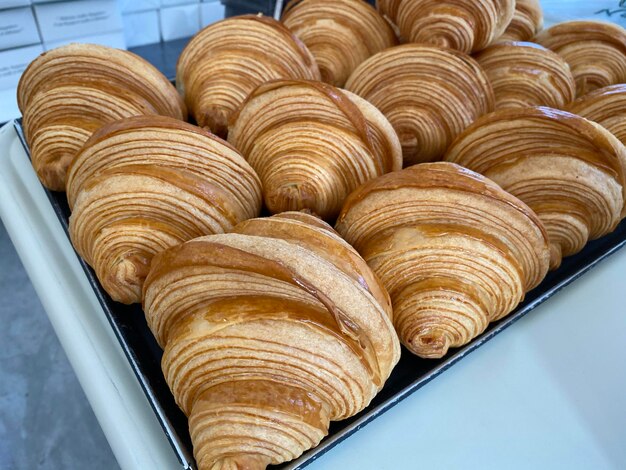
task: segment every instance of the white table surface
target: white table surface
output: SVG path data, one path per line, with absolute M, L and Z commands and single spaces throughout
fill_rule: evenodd
M 307 468 L 312 470 L 339 469 L 622 469 L 626 466 L 626 250 L 621 250 L 401 403 L 328 452 Z M 176 469 L 176 460 L 92 292 L 71 248 L 10 127 L 0 130 L 0 214 L 122 469 Z

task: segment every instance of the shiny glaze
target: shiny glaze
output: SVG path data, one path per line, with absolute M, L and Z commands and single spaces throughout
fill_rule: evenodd
M 331 228 L 310 214 L 288 213 L 265 219 L 253 219 L 235 227 L 234 233 L 200 238 L 166 250 L 155 257 L 144 286 L 144 308 L 149 326 L 164 349 L 163 370 L 177 402 L 188 415 L 196 460 L 200 468 L 260 468 L 292 459 L 319 442 L 328 431 L 329 421 L 350 416 L 361 410 L 382 386 L 399 357 L 399 346 L 387 313 L 376 301 L 362 281 L 375 278 L 365 264 Z

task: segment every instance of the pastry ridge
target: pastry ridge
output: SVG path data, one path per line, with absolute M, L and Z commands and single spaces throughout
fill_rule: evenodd
M 392 300 L 394 324 L 402 343 L 415 354 L 428 358 L 443 357 L 449 348 L 463 345 L 484 331 L 489 322 L 502 318 L 513 310 L 527 292 L 540 282 L 548 271 L 549 253 L 546 233 L 538 218 L 529 207 L 485 177 L 457 165 L 444 162 L 417 165 L 382 176 L 363 185 L 348 198 L 337 221 L 336 230 L 357 249 L 387 289 Z
M 233 233 L 200 237 L 156 255 L 144 286 L 144 309 L 149 326 L 164 350 L 162 365 L 166 379 L 179 405 L 188 416 L 196 460 L 200 468 L 243 468 L 260 469 L 295 458 L 309 448 L 315 446 L 328 431 L 329 421 L 347 418 L 364 408 L 381 388 L 399 358 L 399 344 L 389 314 L 360 278 L 376 279 L 352 248 L 329 227 L 311 215 L 286 213 L 263 219 L 253 219 L 236 226 Z

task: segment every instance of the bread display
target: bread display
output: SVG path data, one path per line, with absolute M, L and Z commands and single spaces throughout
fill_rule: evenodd
M 361 184 L 377 176 L 402 167 L 401 147 L 395 132 L 385 117 L 370 103 L 351 93 L 321 82 L 284 80 L 270 82 L 257 88 L 247 99 L 232 121 L 227 138 L 245 157 L 258 174 L 262 182 L 265 205 L 271 213 L 303 209 L 309 209 L 323 218 L 336 217 L 347 195 Z
M 164 351 L 162 365 L 165 376 L 178 404 L 188 416 L 195 456 L 199 469 L 260 469 L 290 460 L 317 444 L 328 432 L 329 421 L 345 419 L 362 410 L 382 387 L 399 358 L 400 348 L 389 312 L 378 301 L 389 302 L 375 277 L 351 247 L 322 222 L 307 214 L 281 214 L 270 218 L 251 220 L 236 226 L 233 233 L 197 238 L 156 255 L 145 283 L 143 304 L 148 324 Z
M 626 82 L 626 30 L 617 24 L 589 21 L 571 21 L 555 25 L 537 35 L 535 41 L 561 55 L 569 64 L 576 81 L 578 97 L 597 89 L 614 84 Z
M 495 41 L 502 35 L 512 19 L 515 11 L 515 0 L 378 0 L 377 5 L 382 14 L 388 17 L 399 29 L 401 37 L 405 42 L 424 43 L 455 49 L 467 53 L 475 52 L 483 49 Z
M 528 41 L 533 39 L 543 26 L 543 13 L 540 5 L 539 0 L 516 0 L 515 5 L 515 10 L 513 18 L 503 35 L 499 39 L 499 41 Z
M 319 68 L 322 80 L 332 85 L 341 87 L 355 68 L 362 62 L 372 55 L 396 44 L 397 40 L 394 32 L 389 23 L 371 6 L 362 0 L 293 0 L 287 4 L 281 20 L 296 36 L 302 40 L 315 58 Z
M 95 271 L 104 289 L 114 300 L 128 304 L 141 301 L 141 286 L 150 267 L 151 259 L 156 253 L 195 237 L 227 231 L 243 220 L 257 216 L 260 212 L 261 190 L 258 177 L 237 151 L 225 142 L 200 128 L 171 118 L 156 116 L 144 116 L 125 119 L 103 127 L 93 134 L 76 157 L 68 171 L 68 199 L 72 212 L 69 223 L 69 232 L 75 249 Z
M 21 76 L 17 91 L 17 101 L 23 116 L 23 130 L 30 149 L 33 167 L 42 183 L 50 190 L 65 191 L 65 180 L 67 168 L 81 147 L 94 131 L 104 124 L 129 116 L 158 114 L 181 119 L 186 119 L 186 109 L 176 90 L 158 70 L 142 58 L 130 52 L 92 44 L 70 44 L 43 53 L 30 64 Z
M 537 44 L 526 42 L 500 42 L 480 52 L 475 58 L 486 73 L 494 91 L 496 109 L 514 107 L 537 106 L 547 106 L 561 109 L 575 98 L 576 86 L 574 78 L 566 61 L 557 54 Z
M 281 23 L 271 18 L 258 15 L 244 15 L 223 20 L 208 26 L 195 35 L 182 52 L 177 63 L 176 84 L 197 124 L 225 138 L 229 118 L 250 92 L 263 83 L 275 79 L 320 79 L 319 70 L 314 58 L 303 43 Z
M 449 348 L 464 345 L 485 330 L 489 322 L 500 319 L 510 313 L 523 298 L 525 293 L 540 282 L 548 271 L 549 254 L 547 236 L 536 215 L 523 203 L 484 177 L 454 164 L 438 162 L 418 165 L 377 178 L 363 185 L 348 198 L 337 221 L 336 230 L 357 249 L 388 290 L 393 304 L 394 325 L 403 344 L 414 353 L 424 358 L 438 358 L 444 356 Z
M 448 146 L 457 134 L 479 117 L 493 110 L 494 104 L 493 92 L 485 73 L 473 59 L 460 52 L 422 44 L 408 44 L 388 49 L 373 56 L 361 64 L 350 77 L 346 85 L 346 89 L 361 96 L 379 109 L 387 118 L 397 133 L 401 143 L 405 166 L 417 163 L 440 159 Z
M 618 84 L 595 90 L 585 95 L 568 105 L 565 109 L 568 111 L 586 118 L 599 124 L 608 130 L 623 143 L 626 144 L 626 84 Z
M 458 137 L 448 150 L 445 158 L 484 175 L 497 183 L 504 189 L 525 202 L 542 220 L 550 239 L 551 269 L 558 268 L 563 256 L 569 256 L 581 250 L 588 240 L 597 238 L 611 232 L 621 219 L 626 191 L 626 149 L 612 134 L 602 127 L 581 117 L 566 112 L 544 107 L 504 109 L 481 118 Z

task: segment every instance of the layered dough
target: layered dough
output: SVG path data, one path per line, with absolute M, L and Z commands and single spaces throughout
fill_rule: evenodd
M 320 79 L 319 70 L 314 58 L 304 44 L 288 29 L 281 23 L 271 18 L 258 15 L 246 15 L 228 18 L 208 26 L 195 35 L 179 56 L 177 65 L 176 84 L 198 125 L 209 129 L 222 137 L 226 136 L 228 120 L 234 111 L 257 86 L 274 79 Z
M 92 44 L 69 44 L 44 53 L 32 62 L 21 76 L 17 91 L 18 104 L 23 117 L 22 125 L 30 150 L 33 167 L 42 183 L 49 189 L 57 191 L 65 190 L 66 171 L 76 154 L 92 133 L 102 125 L 127 117 L 139 115 L 163 115 L 181 119 L 187 118 L 186 109 L 176 90 L 158 70 L 142 58 L 130 52 Z
M 495 41 L 502 35 L 512 19 L 515 11 L 515 0 L 379 0 L 377 3 L 379 11 L 397 25 L 402 39 L 408 42 L 430 44 L 449 48 L 468 53 L 475 52 L 483 49 Z
M 341 87 L 355 68 L 370 56 L 396 44 L 396 36 L 391 26 L 372 6 L 361 0 L 296 0 L 289 3 L 283 12 L 282 21 L 291 31 L 303 41 L 315 58 L 319 68 L 322 80 L 335 86 Z
M 246 158 L 261 178 L 265 204 L 271 213 L 293 210 L 308 209 L 327 219 L 336 217 L 347 195 L 363 183 L 381 174 L 400 169 L 402 165 L 401 147 L 394 130 L 382 113 L 366 101 L 351 93 L 321 82 L 305 81 L 274 81 L 258 87 L 247 99 L 233 119 L 228 139 Z
M 113 300 L 128 304 L 140 301 L 143 282 L 148 272 L 152 258 L 156 253 L 195 237 L 227 231 L 243 220 L 258 216 L 261 204 L 261 187 L 257 176 L 240 154 L 226 142 L 195 126 L 170 118 L 158 116 L 130 118 L 105 126 L 91 136 L 68 170 L 68 201 L 72 210 L 69 226 L 70 237 L 76 250 L 95 271 L 100 283 Z
M 557 24 L 542 32 L 535 38 L 537 42 L 561 55 L 569 64 L 576 81 L 578 97 L 597 89 L 614 84 L 626 82 L 626 30 L 617 24 L 591 21 L 571 21 Z
M 626 144 L 626 84 L 617 84 L 598 89 L 585 95 L 571 103 L 565 108 L 568 111 L 586 118 L 599 124 L 608 130 L 623 143 Z
M 494 92 L 496 109 L 515 107 L 538 106 L 547 106 L 561 109 L 576 97 L 576 86 L 574 78 L 567 62 L 559 55 L 537 44 L 526 42 L 500 42 L 482 51 L 475 57 L 477 61 L 487 74 Z
M 393 303 L 394 325 L 403 344 L 414 353 L 424 358 L 436 358 L 444 356 L 450 347 L 462 346 L 484 331 L 488 324 L 505 316 L 523 299 L 524 293 L 536 286 L 548 271 L 549 255 L 547 235 L 536 215 L 522 202 L 504 191 L 489 179 L 454 164 L 441 162 L 416 165 L 378 178 L 362 186 L 349 197 L 337 221 L 336 230 L 358 250 L 389 292 Z
M 447 147 L 458 134 L 480 116 L 493 110 L 494 104 L 493 92 L 486 75 L 479 65 L 470 57 L 460 52 L 424 44 L 407 44 L 388 49 L 373 56 L 361 64 L 350 77 L 346 85 L 346 89 L 361 96 L 379 109 L 387 118 L 397 133 L 401 143 L 405 166 L 416 163 L 436 160 L 441 158 Z
M 482 174 L 496 182 L 505 190 L 518 197 L 537 213 L 545 226 L 550 238 L 551 268 L 555 269 L 560 265 L 562 257 L 574 254 L 581 250 L 588 240 L 600 237 L 614 230 L 621 219 L 626 191 L 626 150 L 621 142 L 604 128 L 579 116 L 545 107 L 533 107 L 498 111 L 482 118 L 464 132 L 450 147 L 445 158 Z
M 393 328 L 388 296 L 359 255 L 327 225 L 310 215 L 299 213 L 284 213 L 270 218 L 249 220 L 235 227 L 233 233 L 197 238 L 156 256 L 144 287 L 144 308 L 148 324 L 164 351 L 162 365 L 166 379 L 179 405 L 188 416 L 196 460 L 200 469 L 236 468 L 257 469 L 291 460 L 318 443 L 327 434 L 329 421 L 344 419 L 362 410 L 382 387 L 400 356 L 399 342 Z
M 499 39 L 499 41 L 528 41 L 533 39 L 543 27 L 543 14 L 539 0 L 516 0 L 515 5 L 515 10 L 513 18 L 503 35 Z

